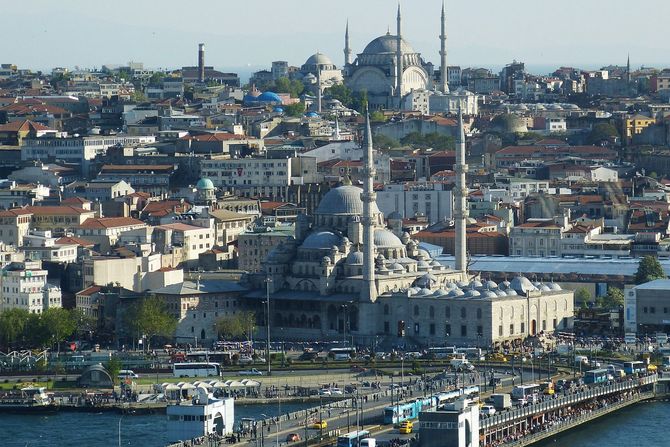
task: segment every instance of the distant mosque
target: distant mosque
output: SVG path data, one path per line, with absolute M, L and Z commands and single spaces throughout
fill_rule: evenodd
M 441 31 L 440 72 L 439 79 L 435 79 L 434 67 L 432 63 L 425 61 L 402 36 L 402 17 L 400 5 L 398 5 L 397 18 L 397 34 L 393 35 L 389 32 L 371 41 L 352 63 L 351 58 L 352 53 L 349 37 L 349 25 L 346 26 L 344 56 L 345 56 L 344 77 L 345 84 L 354 91 L 367 91 L 370 108 L 402 108 L 402 98 L 411 92 L 420 90 L 427 91 L 435 89 L 444 94 L 449 93 L 447 66 L 446 27 L 446 16 L 443 4 L 441 19 Z

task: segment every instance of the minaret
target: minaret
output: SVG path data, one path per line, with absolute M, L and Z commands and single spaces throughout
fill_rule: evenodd
M 442 4 L 441 21 L 441 36 L 440 34 L 441 48 L 440 52 L 441 60 L 441 68 L 440 91 L 444 93 L 449 93 L 448 78 L 447 53 L 447 46 L 446 23 L 445 7 L 444 0 Z
M 322 110 L 322 93 L 321 86 L 322 88 L 321 77 L 321 65 L 317 63 L 317 113 L 321 114 Z
M 466 180 L 466 174 L 468 171 L 468 166 L 465 159 L 465 136 L 462 113 L 459 105 L 459 123 L 458 121 L 459 134 L 456 151 L 456 161 L 455 170 L 457 175 L 456 186 L 454 189 L 454 197 L 455 237 L 455 271 L 466 272 L 467 268 L 467 243 L 466 234 L 467 222 L 469 213 L 467 208 L 466 199 L 468 194 L 468 190 Z
M 198 57 L 198 82 L 203 83 L 205 79 L 205 44 L 200 42 L 199 46 Z
M 399 111 L 402 107 L 402 77 L 404 70 L 403 71 L 402 52 L 402 28 L 401 24 L 402 20 L 401 15 L 401 7 L 400 2 L 398 2 L 397 19 L 397 52 L 396 56 L 397 74 L 397 89 L 398 105 Z
M 631 78 L 631 74 L 630 59 L 630 54 L 628 54 L 627 63 L 627 82 L 630 87 Z
M 364 282 L 361 292 L 361 300 L 375 301 L 377 297 L 377 292 L 375 282 L 374 234 L 374 217 L 372 214 L 372 206 L 376 199 L 376 194 L 374 193 L 373 186 L 375 171 L 373 160 L 373 146 L 370 122 L 369 111 L 366 111 L 366 136 L 364 160 L 365 161 L 364 176 L 364 187 L 361 195 L 361 199 L 363 203 L 363 214 L 362 218 L 363 230 L 363 278 Z
M 345 44 L 344 51 L 345 63 L 345 67 L 351 64 L 351 57 L 352 51 L 350 46 L 349 29 L 349 24 L 347 19 L 347 21 L 345 35 Z

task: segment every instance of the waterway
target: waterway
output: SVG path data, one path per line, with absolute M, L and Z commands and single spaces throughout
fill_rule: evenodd
M 665 447 L 669 445 L 667 430 L 667 424 L 670 419 L 670 402 L 651 402 L 637 404 L 623 409 L 583 425 L 578 428 L 548 439 L 534 446 L 541 447 L 600 447 L 604 446 L 611 447 L 629 447 L 633 445 L 648 447 Z
M 121 422 L 122 446 L 163 447 L 167 443 L 165 434 L 167 422 L 164 414 L 127 416 L 110 413 L 77 413 L 63 412 L 52 415 L 0 415 L 0 447 L 11 447 L 47 446 L 54 447 L 108 447 L 117 445 L 119 421 Z M 670 419 L 670 402 L 653 402 L 635 405 L 591 422 L 574 430 L 538 443 L 536 447 L 627 447 L 636 443 L 645 447 L 668 447 L 667 423 Z M 261 413 L 271 417 L 280 413 L 277 405 L 236 406 L 236 419 L 247 417 L 260 418 Z M 282 413 L 300 410 L 314 404 L 285 404 L 280 407 Z
M 121 428 L 121 446 L 164 447 L 167 443 L 167 422 L 165 414 L 141 415 L 121 415 L 113 413 L 83 413 L 61 412 L 56 414 L 46 415 L 18 415 L 4 414 L 0 415 L 0 446 L 5 447 L 108 447 L 118 445 L 119 421 Z M 248 417 L 261 419 L 263 414 L 269 417 L 279 415 L 278 405 L 247 405 L 235 407 L 235 421 Z M 312 407 L 315 403 L 281 404 L 281 414 Z

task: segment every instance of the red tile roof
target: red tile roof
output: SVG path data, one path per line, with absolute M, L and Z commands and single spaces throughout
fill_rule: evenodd
M 101 291 L 103 287 L 94 285 L 87 288 L 76 293 L 77 296 L 90 296 Z
M 55 130 L 36 122 L 29 120 L 24 120 L 22 121 L 13 121 L 3 125 L 0 125 L 0 132 L 28 132 L 32 131 L 36 132 L 43 131 L 55 131 Z
M 132 226 L 147 226 L 144 222 L 133 218 L 127 217 L 110 217 L 108 218 L 90 218 L 83 222 L 80 226 L 80 228 L 85 229 L 91 229 L 114 228 Z
M 80 238 L 72 236 L 65 236 L 56 240 L 56 244 L 65 245 L 78 245 L 84 247 L 93 247 L 95 244 L 92 242 L 85 239 Z
M 72 206 L 64 205 L 62 206 L 30 206 L 23 208 L 28 211 L 29 211 L 33 214 L 38 215 L 79 215 L 89 213 L 93 213 L 93 211 L 83 209 Z

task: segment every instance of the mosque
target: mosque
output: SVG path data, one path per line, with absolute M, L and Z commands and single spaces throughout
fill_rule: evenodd
M 396 344 L 429 345 L 481 345 L 518 343 L 529 335 L 572 328 L 573 293 L 561 290 L 560 285 L 533 283 L 521 276 L 498 284 L 470 276 L 467 271 L 466 226 L 468 217 L 464 134 L 462 116 L 458 117 L 460 134 L 456 162 L 457 186 L 454 190 L 456 235 L 455 267 L 451 269 L 436 260 L 405 232 L 400 238 L 386 228 L 383 214 L 378 209 L 373 187 L 374 169 L 372 140 L 368 115 L 364 153 L 365 168 L 363 189 L 346 183 L 326 193 L 312 217 L 301 215 L 296 222 L 295 237 L 273 249 L 265 260 L 263 273 L 247 275 L 243 280 L 251 290 L 244 301 L 259 315 L 259 328 L 265 328 L 268 299 L 272 339 L 297 340 L 349 340 L 358 345 Z

